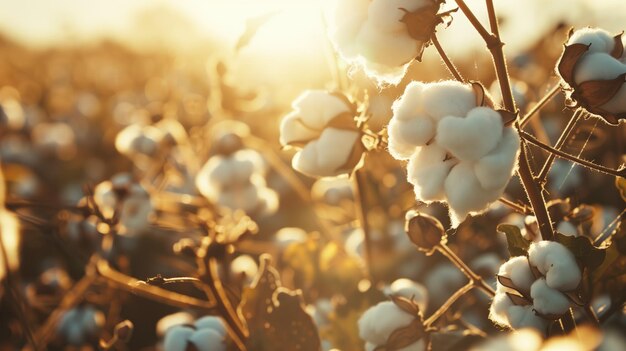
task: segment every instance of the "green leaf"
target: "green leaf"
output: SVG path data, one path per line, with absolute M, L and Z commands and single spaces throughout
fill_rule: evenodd
M 555 241 L 560 243 L 568 248 L 581 263 L 588 269 L 593 270 L 600 266 L 606 258 L 606 251 L 598 248 L 594 246 L 589 238 L 584 236 L 575 237 L 562 234 L 557 232 L 555 235 Z
M 529 247 L 532 242 L 524 238 L 519 227 L 509 224 L 501 224 L 497 226 L 497 231 L 504 233 L 506 236 L 508 246 L 508 250 L 511 257 L 520 256 L 526 256 Z

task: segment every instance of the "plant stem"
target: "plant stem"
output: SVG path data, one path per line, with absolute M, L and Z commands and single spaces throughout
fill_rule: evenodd
M 532 209 L 525 205 L 521 205 L 517 203 L 502 197 L 498 199 L 499 202 L 519 213 L 527 215 L 532 215 Z
M 206 251 L 204 255 L 199 255 L 200 271 L 200 277 L 205 283 L 204 287 L 207 297 L 213 296 L 216 301 L 216 309 L 220 316 L 225 320 L 228 333 L 238 350 L 243 351 L 247 350 L 245 342 L 248 337 L 248 331 L 230 301 L 219 277 L 217 259 L 213 257 L 206 257 Z
M 439 244 L 436 249 L 443 254 L 447 258 L 464 274 L 470 279 L 470 283 L 474 286 L 480 289 L 487 295 L 491 297 L 495 296 L 495 292 L 492 287 L 487 284 L 482 278 L 481 276 L 477 274 L 460 258 L 445 244 Z
M 454 64 L 447 55 L 441 45 L 436 35 L 437 34 L 433 34 L 431 40 L 441 58 L 444 62 L 449 72 L 453 75 L 455 79 L 462 83 L 466 83 L 464 79 Z
M 583 110 L 579 108 L 573 115 L 557 141 L 556 145 L 553 147 L 559 151 L 563 146 L 570 135 L 580 117 L 584 114 Z M 540 184 L 545 183 L 546 178 L 551 167 L 557 155 L 550 153 L 542 168 L 540 172 L 536 178 Z
M 437 309 L 433 314 L 424 321 L 424 325 L 427 327 L 431 326 L 434 323 L 460 298 L 470 291 L 475 287 L 474 283 L 470 281 L 469 283 L 468 283 L 458 290 L 444 302 L 444 304 Z
M 478 32 L 483 38 L 491 54 L 500 86 L 505 109 L 512 112 L 516 112 L 515 103 L 512 96 L 505 57 L 502 49 L 503 44 L 499 37 L 497 17 L 493 5 L 492 0 L 486 0 L 489 14 L 489 19 L 493 34 L 489 34 L 484 27 L 483 27 L 463 0 L 455 0 L 457 4 Z M 538 222 L 541 234 L 544 240 L 550 240 L 553 236 L 552 224 L 545 204 L 545 200 L 539 187 L 534 181 L 534 177 L 532 171 L 528 162 L 527 151 L 522 142 L 521 148 L 518 173 Z M 518 119 L 515 125 L 519 132 L 521 132 L 521 127 Z
M 596 171 L 607 174 L 620 177 L 626 177 L 626 168 L 623 167 L 617 170 L 613 169 L 600 165 L 594 163 L 577 157 L 554 148 L 539 141 L 533 136 L 527 132 L 521 131 L 520 136 L 525 140 L 557 156 L 571 161 Z
M 358 221 L 363 231 L 364 239 L 363 244 L 364 242 L 365 261 L 368 275 L 374 284 L 377 282 L 374 274 L 373 273 L 373 264 L 371 234 L 367 217 L 367 210 L 364 197 L 365 191 L 365 184 L 366 180 L 365 175 L 365 170 L 362 168 L 355 171 L 353 177 L 354 199 L 357 210 L 356 213 Z
M 542 109 L 561 89 L 561 85 L 557 84 L 551 88 L 533 107 L 533 108 L 524 115 L 520 120 L 520 126 L 523 128 L 538 111 Z

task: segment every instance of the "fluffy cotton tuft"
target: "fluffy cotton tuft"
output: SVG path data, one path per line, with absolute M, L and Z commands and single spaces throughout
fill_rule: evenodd
M 297 98 L 292 105 L 294 111 L 283 118 L 280 128 L 280 141 L 283 146 L 292 146 L 300 149 L 293 158 L 292 163 L 293 168 L 302 173 L 314 177 L 321 177 L 334 176 L 349 173 L 361 162 L 363 147 L 361 140 L 361 135 L 353 118 L 354 112 L 349 100 L 322 90 L 307 91 Z
M 408 160 L 408 180 L 413 185 L 417 200 L 425 202 L 441 201 L 448 203 L 453 226 L 456 226 L 469 215 L 479 214 L 500 197 L 515 170 L 520 141 L 517 131 L 511 128 L 505 128 L 500 114 L 491 108 L 482 106 L 476 106 L 476 95 L 473 86 L 454 81 L 444 81 L 435 83 L 411 82 L 406 88 L 404 93 L 393 105 L 393 116 L 388 127 L 390 154 L 399 160 Z
M 397 84 L 405 73 L 408 63 L 420 55 L 425 44 L 423 41 L 415 39 L 409 34 L 406 24 L 401 21 L 405 14 L 404 9 L 410 12 L 436 3 L 432 0 L 336 0 L 331 14 L 329 33 L 334 45 L 344 59 L 350 63 L 362 66 L 367 74 L 382 83 L 390 83 Z
M 574 44 L 583 44 L 589 46 L 588 51 L 580 56 L 573 67 L 573 78 L 574 82 L 567 82 L 571 84 L 579 85 L 585 82 L 602 80 L 611 81 L 626 73 L 626 56 L 622 53 L 622 57 L 613 57 L 612 52 L 615 47 L 615 40 L 613 36 L 603 29 L 595 28 L 583 28 L 574 32 L 567 43 L 568 46 Z M 622 84 L 611 99 L 603 102 L 601 106 L 589 106 L 593 109 L 592 113 L 622 115 L 626 112 L 626 84 Z
M 521 256 L 512 258 L 501 266 L 498 275 L 511 280 L 513 287 L 508 287 L 498 281 L 494 298 L 490 310 L 489 318 L 497 324 L 515 329 L 525 327 L 533 327 L 545 332 L 548 320 L 533 312 L 547 316 L 559 316 L 567 312 L 572 305 L 565 293 L 571 291 L 577 287 L 581 279 L 580 272 L 573 255 L 566 247 L 558 243 L 549 241 L 540 241 L 531 244 L 529 251 L 529 257 Z M 522 296 L 527 302 L 518 306 L 507 294 Z M 538 271 L 538 276 L 534 275 L 531 265 Z
M 574 289 L 579 285 L 581 278 L 581 272 L 571 251 L 561 244 L 556 242 L 548 241 L 542 241 L 531 244 L 529 251 L 529 262 L 538 269 L 541 274 L 545 275 L 547 283 L 551 288 L 563 291 L 569 291 Z
M 166 331 L 163 343 L 163 347 L 164 351 L 185 351 L 191 345 L 200 351 L 226 351 L 226 346 L 225 339 L 227 334 L 224 324 L 218 317 L 212 316 L 207 316 L 197 320 L 193 325 L 184 324 L 172 326 Z
M 396 280 L 385 290 L 386 294 L 391 295 L 391 294 L 401 296 L 414 301 L 419 307 L 421 312 L 425 313 L 427 307 L 428 299 L 428 292 L 426 288 L 422 285 L 416 282 L 405 278 L 401 278 Z
M 384 345 L 387 341 L 392 332 L 399 328 L 407 326 L 416 318 L 403 310 L 390 301 L 384 301 L 368 309 L 361 317 L 358 322 L 359 332 L 359 337 L 366 342 L 366 346 L 374 347 Z M 426 348 L 422 339 L 402 349 L 406 351 L 422 351 Z
M 264 177 L 266 170 L 265 162 L 258 152 L 248 149 L 242 149 L 229 155 L 216 155 L 210 158 L 198 173 L 195 180 L 198 191 L 210 201 L 220 206 L 232 209 L 241 209 L 249 213 L 270 213 L 276 210 L 278 203 L 278 196 L 274 191 L 268 188 Z

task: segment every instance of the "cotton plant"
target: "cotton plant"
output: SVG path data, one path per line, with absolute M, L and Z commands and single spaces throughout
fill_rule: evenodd
M 434 32 L 435 26 L 441 22 L 438 12 L 443 1 L 437 0 L 335 0 L 331 14 L 329 31 L 331 40 L 340 54 L 347 62 L 363 67 L 367 74 L 382 83 L 398 83 L 406 72 L 409 63 L 415 59 L 421 60 L 422 53 Z
M 357 112 L 354 104 L 341 94 L 320 90 L 309 90 L 301 94 L 292 104 L 293 111 L 286 115 L 282 120 L 280 126 L 280 143 L 285 147 L 291 147 L 298 150 L 292 160 L 292 167 L 303 174 L 313 177 L 330 177 L 350 173 L 356 168 L 360 167 L 365 149 L 362 140 L 362 133 L 355 120 Z
M 573 305 L 570 294 L 575 291 L 580 283 L 582 274 L 575 257 L 569 249 L 560 243 L 551 241 L 540 241 L 530 245 L 528 252 L 528 257 L 522 256 L 513 257 L 499 268 L 496 292 L 490 308 L 489 318 L 500 326 L 516 329 L 528 327 L 537 329 L 545 333 L 550 322 L 566 314 Z
M 234 210 L 239 209 L 251 214 L 271 214 L 278 208 L 278 196 L 276 192 L 267 186 L 265 176 L 267 171 L 267 167 L 263 158 L 256 150 L 242 148 L 230 149 L 213 156 L 208 160 L 196 175 L 195 182 L 198 191 L 211 202 L 219 206 Z
M 202 351 L 227 351 L 227 333 L 226 328 L 222 321 L 219 317 L 211 316 L 206 316 L 196 320 L 191 324 L 180 324 L 171 326 L 166 330 L 162 346 L 162 351 L 183 351 L 191 349 Z
M 562 55 L 557 66 L 557 72 L 565 83 L 572 101 L 572 106 L 581 106 L 591 113 L 599 116 L 609 124 L 616 125 L 626 117 L 626 84 L 624 84 L 626 75 L 626 58 L 621 34 L 613 35 L 600 28 L 584 28 L 571 32 Z
M 407 161 L 408 180 L 414 187 L 416 199 L 425 203 L 444 202 L 448 205 L 453 225 L 456 226 L 468 216 L 482 213 L 494 202 L 501 197 L 516 167 L 520 141 L 517 131 L 513 128 L 505 126 L 504 117 L 490 105 L 484 91 L 476 85 L 465 84 L 455 81 L 444 81 L 433 83 L 410 82 L 403 94 L 393 105 L 393 116 L 388 126 L 389 140 L 389 151 L 395 159 Z

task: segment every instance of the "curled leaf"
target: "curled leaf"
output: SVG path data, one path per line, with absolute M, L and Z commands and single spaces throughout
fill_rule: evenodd
M 531 242 L 523 237 L 520 230 L 518 226 L 507 224 L 501 224 L 497 226 L 497 231 L 504 233 L 506 236 L 508 246 L 508 250 L 511 257 L 520 256 L 526 256 Z

